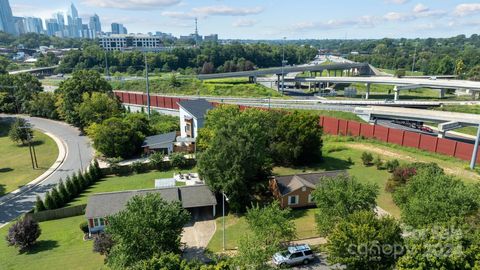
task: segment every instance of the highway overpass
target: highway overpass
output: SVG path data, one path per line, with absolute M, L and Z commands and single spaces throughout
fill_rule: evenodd
M 32 74 L 45 76 L 46 75 L 52 75 L 54 70 L 60 66 L 56 65 L 55 66 L 45 67 L 34 68 L 22 70 L 12 71 L 8 73 L 11 75 L 12 75 L 24 73 L 30 73 Z

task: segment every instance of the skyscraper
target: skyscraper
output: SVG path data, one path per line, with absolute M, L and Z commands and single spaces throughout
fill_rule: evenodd
M 111 30 L 112 34 L 119 34 L 123 31 L 122 28 L 123 30 L 123 25 L 118 23 L 115 23 L 115 22 L 111 24 Z
M 43 23 L 41 19 L 40 18 L 32 17 L 26 17 L 25 20 L 25 32 L 28 33 L 39 33 L 37 34 L 43 33 L 44 29 L 43 28 Z
M 46 25 L 47 35 L 52 36 L 54 36 L 60 33 L 60 27 L 58 22 L 59 21 L 54 18 L 53 19 L 49 19 L 45 21 Z
M 95 38 L 102 33 L 101 24 L 99 16 L 96 14 L 94 14 L 91 18 L 90 16 L 89 25 L 90 29 L 92 33 L 92 37 Z
M 8 0 L 0 0 L 0 31 L 3 31 L 14 35 L 18 34 L 16 30 L 15 29 L 15 24 L 10 5 Z

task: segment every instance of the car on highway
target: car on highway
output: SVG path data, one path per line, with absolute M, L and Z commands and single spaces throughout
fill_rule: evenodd
M 433 130 L 429 127 L 425 126 L 421 126 L 419 129 L 424 132 L 433 133 Z
M 304 265 L 308 264 L 315 259 L 315 256 L 309 245 L 306 244 L 302 245 L 289 246 L 285 251 L 275 253 L 272 259 L 273 264 L 277 266 L 283 267 L 296 265 L 300 264 L 304 264 Z

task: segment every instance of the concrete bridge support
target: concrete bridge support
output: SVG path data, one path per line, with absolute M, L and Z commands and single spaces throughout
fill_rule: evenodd
M 445 99 L 446 90 L 447 89 L 439 89 L 439 98 L 443 99 L 444 97 Z
M 368 100 L 369 98 L 370 93 L 371 83 L 367 83 L 365 84 L 366 86 L 366 92 L 365 99 Z
M 396 85 L 394 88 L 394 101 L 398 101 L 399 99 L 399 95 L 400 91 Z

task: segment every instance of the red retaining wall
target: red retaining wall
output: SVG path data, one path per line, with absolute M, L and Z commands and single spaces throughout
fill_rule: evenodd
M 432 136 L 375 125 L 366 124 L 353 121 L 321 116 L 318 123 L 323 127 L 324 133 L 334 135 L 362 136 L 366 138 L 374 138 L 378 140 L 394 144 L 421 149 L 428 151 L 455 157 L 464 160 L 470 160 L 473 150 L 473 145 L 448 139 L 442 139 Z M 178 102 L 186 99 L 152 95 L 150 96 L 151 106 L 162 108 L 178 110 Z M 123 92 L 119 90 L 114 92 L 123 103 L 139 105 L 147 105 L 146 95 L 139 93 Z M 480 163 L 480 154 L 477 157 L 477 163 Z M 246 109 L 246 106 L 238 106 L 242 109 Z M 218 106 L 218 103 L 211 103 L 215 106 Z

